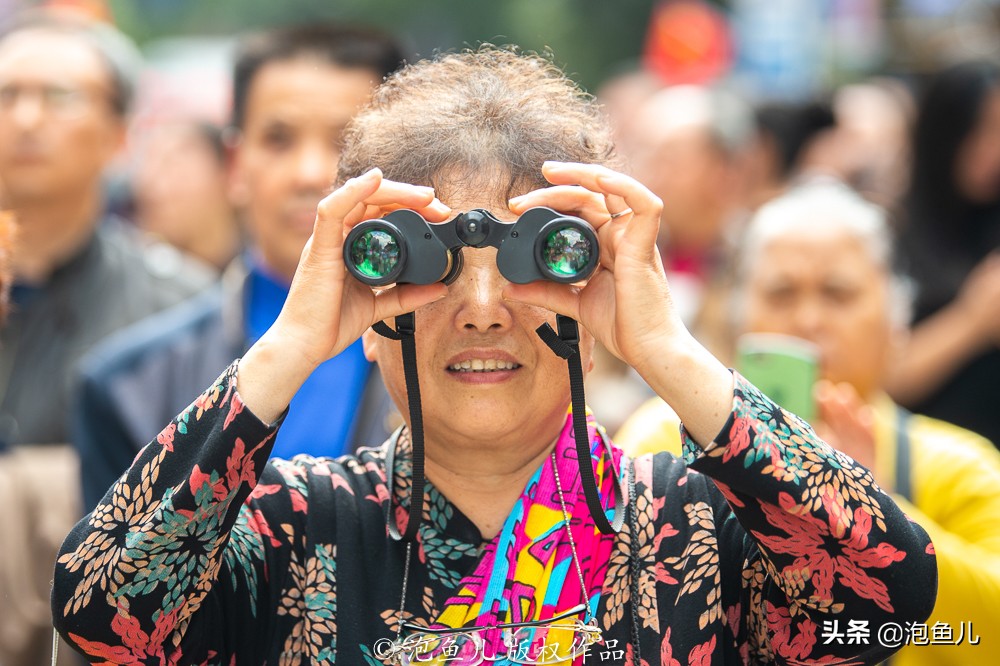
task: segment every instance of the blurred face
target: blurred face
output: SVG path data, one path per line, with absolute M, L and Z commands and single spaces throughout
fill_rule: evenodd
M 98 186 L 102 170 L 122 145 L 124 130 L 123 121 L 114 114 L 110 104 L 111 86 L 108 71 L 98 55 L 80 38 L 39 29 L 17 32 L 0 43 L 0 176 L 8 202 L 15 207 L 33 201 L 72 196 Z
M 662 217 L 662 232 L 666 234 L 668 246 L 684 251 L 699 252 L 716 245 L 725 219 L 724 209 L 731 193 L 726 193 L 732 178 L 726 158 L 713 143 L 704 126 L 684 125 L 665 131 L 660 138 L 644 147 L 637 148 L 634 163 L 636 177 L 665 202 Z
M 231 191 L 233 202 L 244 209 L 249 232 L 261 257 L 272 271 L 290 281 L 303 248 L 311 233 L 318 202 L 329 189 L 336 173 L 342 132 L 354 113 L 369 99 L 378 77 L 371 71 L 360 69 L 343 69 L 310 57 L 268 63 L 259 70 L 249 88 L 241 142 L 234 155 Z
M 419 380 L 427 441 L 466 441 L 471 446 L 482 446 L 482 441 L 497 442 L 506 437 L 519 441 L 554 440 L 563 425 L 570 400 L 567 364 L 547 347 L 535 333 L 535 328 L 548 321 L 555 329 L 555 315 L 547 310 L 502 299 L 501 293 L 506 281 L 496 269 L 496 250 L 464 248 L 464 268 L 443 299 L 419 309 L 416 314 L 416 343 Z M 369 330 L 364 337 L 366 355 L 379 363 L 387 389 L 404 415 L 408 413 L 400 343 L 383 338 Z M 591 365 L 592 338 L 587 335 L 580 345 L 585 372 Z M 474 201 L 446 202 L 457 212 L 483 206 Z M 492 210 L 502 220 L 514 220 L 508 210 Z
M 836 382 L 849 382 L 864 396 L 869 397 L 880 387 L 890 348 L 891 328 L 887 314 L 888 280 L 886 273 L 871 258 L 863 243 L 850 233 L 835 226 L 818 225 L 814 228 L 790 232 L 770 241 L 755 260 L 745 285 L 746 305 L 746 331 L 779 333 L 807 339 L 817 344 L 821 351 L 821 376 Z
M 224 165 L 215 151 L 192 125 L 174 124 L 156 129 L 148 136 L 135 171 L 133 185 L 137 202 L 139 223 L 149 231 L 186 250 L 196 244 L 198 236 L 205 232 L 203 225 L 210 223 L 229 223 L 229 206 L 226 194 L 226 181 Z
M 995 90 L 986 97 L 981 110 L 979 121 L 974 129 L 965 139 L 956 156 L 955 171 L 956 183 L 960 192 L 969 200 L 976 203 L 990 203 L 1000 198 L 1000 90 Z

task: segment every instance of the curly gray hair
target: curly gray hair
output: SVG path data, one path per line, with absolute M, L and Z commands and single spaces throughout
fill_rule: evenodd
M 596 103 L 546 58 L 488 45 L 475 50 L 444 54 L 409 65 L 388 78 L 376 92 L 371 103 L 356 116 L 347 131 L 337 179 L 339 184 L 378 165 L 388 179 L 434 187 L 442 198 L 455 191 L 475 189 L 504 200 L 522 191 L 547 185 L 540 172 L 544 160 L 612 164 L 614 151 L 610 130 Z

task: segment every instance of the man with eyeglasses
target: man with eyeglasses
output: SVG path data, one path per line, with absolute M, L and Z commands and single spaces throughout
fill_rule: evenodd
M 62 416 L 67 392 L 62 390 L 70 366 L 89 346 L 112 331 L 192 295 L 210 280 L 208 272 L 194 269 L 177 254 L 154 255 L 144 252 L 121 223 L 104 218 L 101 175 L 123 145 L 138 60 L 134 47 L 110 26 L 88 24 L 38 15 L 17 25 L 0 37 L 0 178 L 3 207 L 15 213 L 20 229 L 14 264 L 14 308 L 0 344 L 0 440 L 10 444 L 42 444 L 66 442 L 69 434 Z
M 95 342 L 121 327 L 190 296 L 211 281 L 211 272 L 172 251 L 145 251 L 126 224 L 107 218 L 103 209 L 102 174 L 122 146 L 139 57 L 133 45 L 113 28 L 38 14 L 15 23 L 0 38 L 0 206 L 12 212 L 20 228 L 12 260 L 14 283 L 10 316 L 0 335 L 0 451 L 0 502 L 4 507 L 0 522 L 0 664 L 40 664 L 48 653 L 46 603 L 54 554 L 61 532 L 79 516 L 79 486 L 74 455 L 68 446 L 67 409 L 70 371 L 79 357 Z

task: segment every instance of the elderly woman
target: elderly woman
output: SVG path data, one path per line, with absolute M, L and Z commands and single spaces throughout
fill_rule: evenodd
M 804 422 L 779 408 L 699 346 L 678 320 L 655 246 L 661 202 L 638 182 L 607 167 L 612 150 L 607 131 L 591 101 L 546 61 L 490 48 L 415 64 L 387 80 L 348 132 L 335 190 L 322 202 L 284 309 L 273 327 L 149 445 L 93 512 L 69 535 L 55 573 L 53 604 L 59 631 L 94 662 L 257 664 L 502 663 L 875 663 L 889 653 L 875 637 L 883 623 L 924 620 L 934 603 L 935 560 L 929 539 L 873 482 L 870 473 L 817 438 Z M 404 208 L 442 229 L 482 208 L 504 222 L 520 221 L 542 206 L 585 219 L 596 230 L 601 264 L 585 284 L 542 280 L 514 285 L 499 273 L 505 248 L 465 247 L 449 281 L 371 289 L 345 270 L 345 240 L 352 227 Z M 290 399 L 313 368 L 361 336 L 408 424 L 384 446 L 337 459 L 266 460 Z M 586 416 L 566 367 L 588 369 L 595 338 L 636 369 L 684 421 L 685 462 L 666 454 L 629 461 Z M 414 335 L 397 319 L 402 346 L 368 329 L 414 310 Z M 563 318 L 559 336 L 534 332 L 557 317 L 577 319 L 587 330 L 577 344 Z M 823 641 L 821 629 L 834 621 L 855 631 L 851 641 Z

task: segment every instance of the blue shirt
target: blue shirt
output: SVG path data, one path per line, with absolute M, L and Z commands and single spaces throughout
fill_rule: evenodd
M 338 355 L 319 366 L 310 376 L 292 399 L 287 417 L 278 433 L 272 457 L 290 458 L 299 453 L 306 453 L 315 456 L 337 456 L 352 451 L 352 434 L 359 406 L 371 366 L 364 356 L 362 342 L 358 340 Z M 249 262 L 251 267 L 245 321 L 247 336 L 252 344 L 274 323 L 288 294 L 288 286 L 269 275 L 252 258 Z

